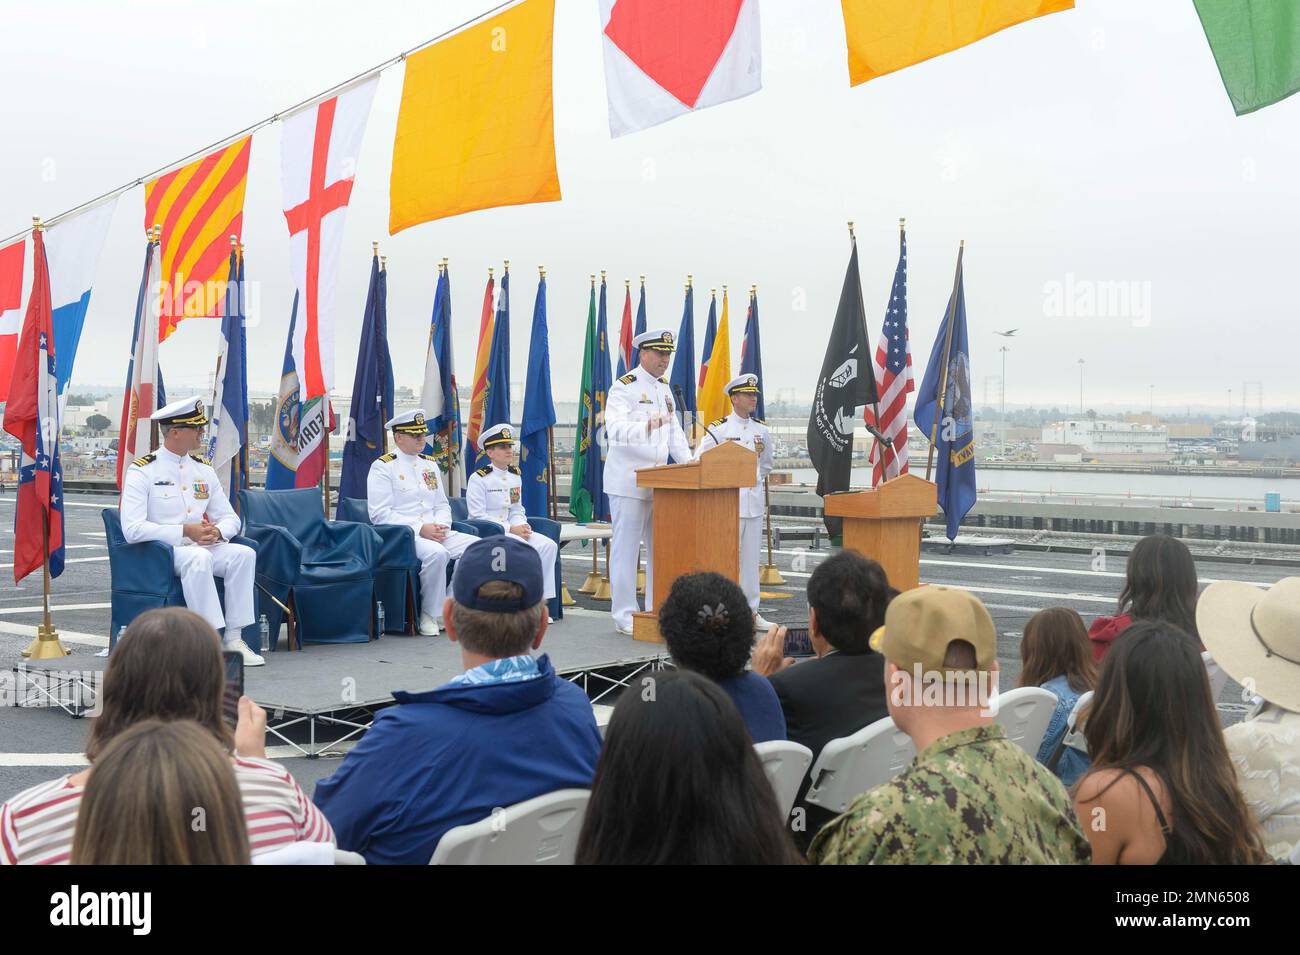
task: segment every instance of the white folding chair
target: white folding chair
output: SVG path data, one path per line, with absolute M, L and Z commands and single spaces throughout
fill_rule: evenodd
M 1228 681 L 1228 674 L 1214 661 L 1209 652 L 1205 651 L 1201 654 L 1207 673 L 1210 685 L 1212 700 L 1217 704 L 1220 696 Z
M 1058 702 L 1057 696 L 1050 691 L 1037 687 L 1020 687 L 998 696 L 994 722 L 1003 727 L 1008 738 L 1020 746 L 1032 757 L 1036 757 Z
M 590 795 L 587 789 L 565 789 L 543 795 L 495 812 L 479 822 L 450 829 L 441 838 L 430 861 L 430 865 L 462 865 L 479 864 L 502 865 L 571 865 L 574 861 L 578 839 Z
M 755 748 L 767 776 L 774 789 L 783 820 L 789 816 L 802 781 L 812 761 L 812 750 L 794 741 L 775 740 L 756 744 Z
M 891 718 L 886 717 L 849 736 L 830 741 L 823 748 L 812 770 L 812 783 L 805 797 L 806 801 L 837 813 L 843 812 L 858 795 L 891 779 L 905 768 L 916 755 L 915 747 L 907 734 L 898 729 Z
M 334 858 L 334 865 L 338 866 L 343 865 L 367 865 L 366 861 L 364 857 L 358 853 L 335 849 Z

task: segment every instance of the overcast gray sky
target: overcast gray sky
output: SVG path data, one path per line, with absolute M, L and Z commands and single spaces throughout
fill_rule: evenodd
M 1243 382 L 1261 382 L 1267 409 L 1299 405 L 1295 224 L 1300 220 L 1300 96 L 1249 116 L 1234 117 L 1191 0 L 1079 0 L 1077 10 L 1032 21 L 950 54 L 850 90 L 838 0 L 762 0 L 763 90 L 752 96 L 613 141 L 608 134 L 597 0 L 557 0 L 554 76 L 555 126 L 563 202 L 483 211 L 386 235 L 389 169 L 402 69 L 384 73 L 367 130 L 349 214 L 339 296 L 336 391 L 350 392 L 373 238 L 389 257 L 390 339 L 398 384 L 419 384 L 438 258 L 451 257 L 456 363 L 462 382 L 469 377 L 486 268 L 512 261 L 512 380 L 524 378 L 537 263 L 548 266 L 552 376 L 557 401 L 576 398 L 590 273 L 608 269 L 615 335 L 625 279 L 646 273 L 651 324 L 678 328 L 686 272 L 695 274 L 697 342 L 703 332 L 709 286 L 731 286 L 733 365 L 738 359 L 748 286 L 759 284 L 767 391 L 808 395 L 820 364 L 848 258 L 846 219 L 857 223 L 869 336 L 876 340 L 897 257 L 897 217 L 908 218 L 910 328 L 919 378 L 947 299 L 959 240 L 966 239 L 966 289 L 976 398 L 1002 366 L 995 329 L 1019 328 L 1008 356 L 1008 403 L 1077 405 L 1080 357 L 1085 359 L 1085 403 L 1097 409 L 1118 404 L 1166 407 L 1239 405 Z M 53 0 L 45 4 L 6 3 L 0 53 L 6 134 L 0 156 L 0 236 L 19 230 L 35 213 L 48 217 L 278 111 L 491 6 L 491 0 L 277 0 Z M 245 220 L 249 278 L 261 283 L 260 312 L 248 334 L 250 388 L 269 392 L 278 383 L 292 295 L 279 175 L 279 127 L 254 136 Z M 122 386 L 143 248 L 143 188 L 122 196 L 100 267 L 72 385 Z M 218 323 L 188 320 L 160 352 L 172 394 L 205 387 L 215 360 Z M 1133 282 L 1124 315 L 1095 314 L 1118 285 Z

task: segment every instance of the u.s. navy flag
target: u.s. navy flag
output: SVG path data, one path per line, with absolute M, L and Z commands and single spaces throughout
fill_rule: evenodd
M 41 228 L 33 230 L 33 282 L 19 344 L 3 423 L 4 429 L 21 443 L 21 458 L 14 527 L 13 566 L 15 583 L 43 564 L 48 553 L 51 578 L 61 575 L 64 564 L 62 477 L 58 446 L 59 416 L 55 346 L 48 267 Z
M 818 474 L 816 493 L 820 495 L 849 490 L 855 426 L 864 406 L 878 401 L 867 336 L 855 239 L 823 364 L 814 391 L 814 399 L 807 430 L 807 444 L 811 461 Z M 833 535 L 840 534 L 841 518 L 823 517 L 828 530 Z
M 939 503 L 947 517 L 947 537 L 954 539 L 961 521 L 976 501 L 972 391 L 965 306 L 962 258 L 963 253 L 959 253 L 954 286 L 944 322 L 939 331 L 918 395 L 914 416 L 916 424 L 932 443 L 937 465 L 935 477 Z

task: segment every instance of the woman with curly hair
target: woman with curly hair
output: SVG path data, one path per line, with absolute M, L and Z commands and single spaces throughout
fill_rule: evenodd
M 686 574 L 677 579 L 659 612 L 659 626 L 673 660 L 678 667 L 698 673 L 714 681 L 733 700 L 754 743 L 786 739 L 786 724 L 779 700 L 770 682 L 763 676 L 746 670 L 754 643 L 753 616 L 743 592 L 736 583 L 715 572 Z

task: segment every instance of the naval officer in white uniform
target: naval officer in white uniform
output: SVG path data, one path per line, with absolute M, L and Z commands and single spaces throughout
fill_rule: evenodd
M 734 441 L 758 454 L 757 485 L 739 491 L 740 523 L 740 584 L 755 618 L 755 627 L 765 631 L 772 625 L 759 614 L 759 564 L 765 506 L 764 501 L 764 481 L 773 469 L 774 459 L 771 438 L 766 424 L 753 416 L 756 409 L 759 395 L 758 377 L 753 374 L 743 374 L 731 380 L 724 389 L 732 401 L 733 413 L 710 423 L 697 448 L 696 457 L 716 446 L 718 442 Z
M 479 440 L 479 451 L 487 455 L 491 463 L 477 470 L 470 476 L 466 490 L 467 513 L 470 518 L 494 522 L 506 533 L 517 535 L 537 551 L 542 564 L 544 597 L 548 600 L 556 596 L 555 567 L 558 545 L 547 536 L 533 532 L 528 524 L 521 498 L 522 478 L 519 468 L 514 465 L 514 432 L 509 424 L 503 423 L 483 431 Z
M 441 472 L 433 456 L 422 453 L 428 431 L 423 409 L 415 409 L 394 417 L 384 425 L 392 430 L 396 451 L 381 456 L 372 465 L 367 478 L 368 513 L 372 524 L 390 524 L 408 526 L 415 535 L 415 549 L 420 560 L 421 608 L 418 630 L 423 635 L 439 634 L 438 618 L 445 600 L 446 588 L 446 569 L 449 561 L 460 556 L 477 538 L 453 530 L 450 506 L 442 485 Z
M 666 328 L 642 333 L 633 340 L 633 346 L 640 349 L 639 366 L 616 381 L 608 392 L 604 421 L 608 449 L 604 470 L 604 489 L 609 497 L 612 521 L 609 567 L 614 624 L 620 633 L 632 634 L 632 614 L 637 611 L 636 582 L 639 551 L 642 540 L 646 546 L 646 611 L 653 609 L 652 490 L 636 486 L 636 469 L 666 464 L 670 453 L 676 462 L 689 462 L 692 457 L 668 382 L 663 378 L 675 349 L 674 334 Z
M 125 471 L 119 510 L 123 534 L 128 543 L 155 540 L 172 546 L 175 574 L 180 578 L 186 606 L 223 634 L 224 649 L 240 652 L 246 667 L 262 666 L 265 660 L 242 641 L 241 629 L 254 623 L 255 550 L 230 541 L 242 527 L 213 468 L 197 451 L 209 419 L 199 398 L 190 398 L 168 404 L 150 417 L 159 424 L 162 447 L 135 460 Z M 224 579 L 225 612 L 216 590 L 214 576 Z

